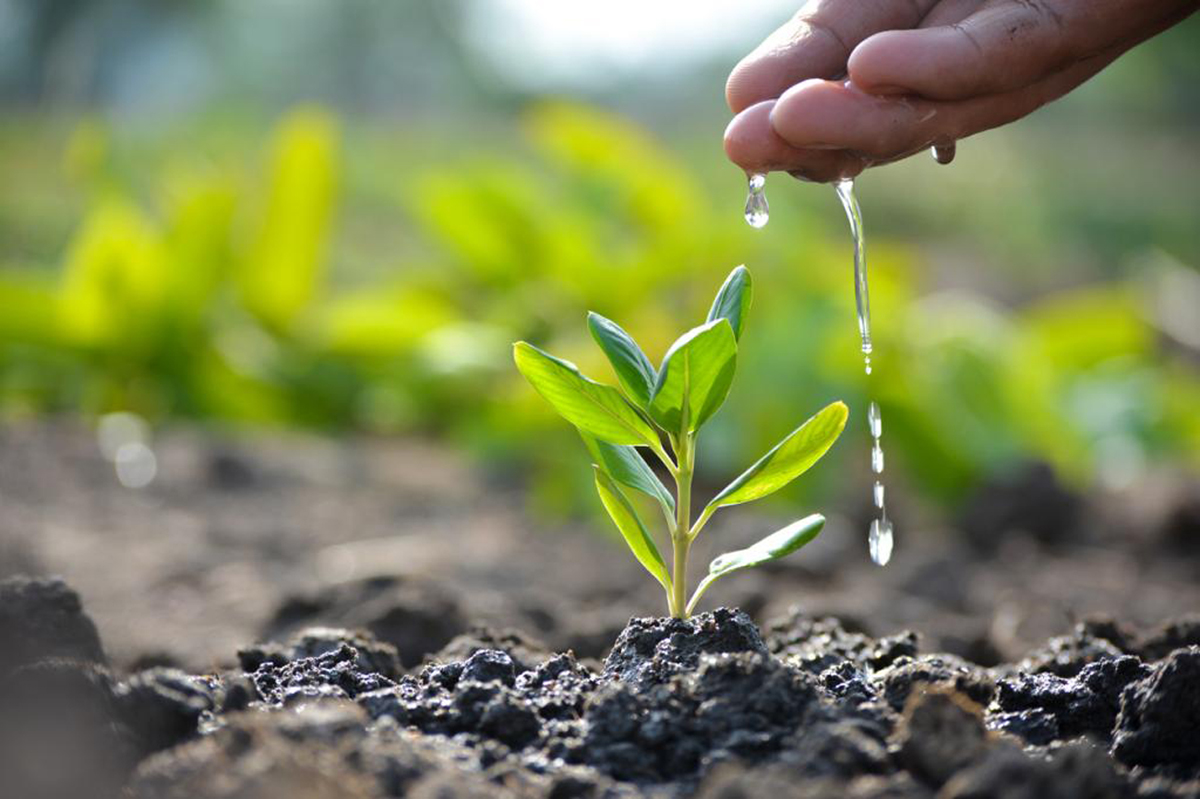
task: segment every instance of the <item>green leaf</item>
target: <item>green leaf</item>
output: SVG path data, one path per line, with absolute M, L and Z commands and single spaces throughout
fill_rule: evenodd
M 598 465 L 595 469 L 596 487 L 602 502 L 636 558 L 647 570 L 656 579 L 669 591 L 671 584 L 666 565 L 653 541 L 633 506 L 617 485 Z
M 839 401 L 830 404 L 808 420 L 720 492 L 708 505 L 713 508 L 752 501 L 772 493 L 788 484 L 818 461 L 838 438 L 847 421 L 848 407 Z
M 710 563 L 708 575 L 699 584 L 688 605 L 689 613 L 714 581 L 732 572 L 782 558 L 799 549 L 814 539 L 824 526 L 825 518 L 819 514 L 813 514 L 791 524 L 766 537 L 749 547 L 720 555 Z
M 708 314 L 707 322 L 722 318 L 729 320 L 736 339 L 740 340 L 752 301 L 752 283 L 749 271 L 744 265 L 740 265 L 733 270 L 719 290 Z
M 736 365 L 737 343 L 728 320 L 722 318 L 707 323 L 688 332 L 674 343 L 664 358 L 650 403 L 649 411 L 652 418 L 666 430 L 680 436 L 698 429 L 713 415 L 726 398 L 732 382 Z
M 596 382 L 582 375 L 574 364 L 555 357 L 525 342 L 517 342 L 514 346 L 514 359 L 519 370 L 533 386 L 555 409 L 563 417 L 580 429 L 610 443 L 619 444 L 638 444 L 661 448 L 658 435 L 650 425 L 616 388 Z
M 673 517 L 675 510 L 675 502 L 674 498 L 634 447 L 625 445 L 615 445 L 602 441 L 583 431 L 579 432 L 596 465 L 616 482 L 644 493 L 658 500 L 669 517 Z
M 327 251 L 335 221 L 340 174 L 339 137 L 334 118 L 317 110 L 300 110 L 287 116 L 273 135 L 270 174 L 263 211 L 251 235 L 246 256 L 234 271 L 246 307 L 261 321 L 276 331 L 292 330 L 308 307 L 323 298 L 326 289 Z
M 627 332 L 614 322 L 594 312 L 588 312 L 588 326 L 595 341 L 608 358 L 622 386 L 630 397 L 642 407 L 647 407 L 657 379 L 657 372 L 639 346 Z

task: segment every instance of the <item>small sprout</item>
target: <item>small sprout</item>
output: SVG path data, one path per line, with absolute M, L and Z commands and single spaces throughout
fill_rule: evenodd
M 712 583 L 729 573 L 782 558 L 812 541 L 824 526 L 824 517 L 815 513 L 781 529 L 749 547 L 718 556 L 689 600 L 686 574 L 690 546 L 718 508 L 753 501 L 781 489 L 815 464 L 837 439 L 846 424 L 848 408 L 836 401 L 814 415 L 723 489 L 705 506 L 694 522 L 691 517 L 691 495 L 698 431 L 720 409 L 732 385 L 740 340 L 751 303 L 752 287 L 749 270 L 739 265 L 720 289 L 704 324 L 685 333 L 669 349 L 657 370 L 631 336 L 616 323 L 592 312 L 588 317 L 589 330 L 617 374 L 620 389 L 584 377 L 577 367 L 522 341 L 514 344 L 515 365 L 538 392 L 578 430 L 593 461 L 597 491 L 604 506 L 636 558 L 665 589 L 669 614 L 687 619 Z M 659 502 L 672 543 L 672 567 L 663 559 L 650 532 L 622 487 L 643 493 Z M 676 484 L 672 494 L 646 462 L 638 448 L 644 447 L 656 456 Z

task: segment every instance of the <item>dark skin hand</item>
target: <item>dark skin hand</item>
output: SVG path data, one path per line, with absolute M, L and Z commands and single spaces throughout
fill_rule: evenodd
M 786 171 L 803 179 L 824 182 L 856 176 L 869 166 L 892 162 L 935 145 L 944 147 L 973 134 L 1015 121 L 1082 84 L 1131 47 L 1180 21 L 1200 7 L 1200 0 L 812 0 L 735 67 L 726 84 L 727 101 L 735 114 L 724 135 L 728 158 L 748 172 Z

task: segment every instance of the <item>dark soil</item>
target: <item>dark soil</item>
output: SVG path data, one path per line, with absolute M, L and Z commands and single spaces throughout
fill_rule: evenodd
M 983 530 L 986 545 L 927 531 L 899 541 L 896 562 L 883 571 L 865 565 L 855 525 L 831 514 L 830 530 L 791 565 L 729 579 L 716 595 L 753 612 L 723 606 L 685 621 L 627 615 L 662 601 L 624 553 L 598 537 L 534 529 L 511 493 L 491 487 L 435 449 L 408 444 L 342 446 L 276 439 L 235 446 L 181 433 L 158 443 L 162 476 L 148 492 L 129 492 L 114 485 L 84 431 L 43 426 L 0 431 L 0 570 L 12 575 L 0 581 L 0 795 L 3 799 L 489 797 L 1163 797 L 1200 796 L 1200 594 L 1196 548 L 1179 547 L 1189 513 L 1159 506 L 1143 513 L 1110 497 L 1071 497 L 1051 486 L 1065 529 Z M 751 516 L 745 528 L 713 525 L 724 546 L 738 546 L 771 523 Z M 977 502 L 1011 505 L 1021 498 L 1011 478 Z M 1024 519 L 1029 508 L 1011 508 L 1006 519 Z
M 844 631 L 835 620 L 794 615 L 771 625 L 766 640 L 745 613 L 723 607 L 690 619 L 632 618 L 599 670 L 579 662 L 572 653 L 536 652 L 518 636 L 457 639 L 420 668 L 403 674 L 395 649 L 366 632 L 321 628 L 239 653 L 240 667 L 195 676 L 161 666 L 118 678 L 94 657 L 94 630 L 83 614 L 40 613 L 37 605 L 28 608 L 46 627 L 11 640 L 26 660 L 13 664 L 0 688 L 0 773 L 17 797 L 120 796 L 157 797 L 608 796 L 664 795 L 761 796 L 769 790 L 800 796 L 1058 797 L 1193 796 L 1200 790 L 1200 646 L 1185 646 L 1156 661 L 1125 653 L 1099 660 L 1081 652 L 1073 678 L 1042 671 L 1001 675 L 950 656 L 920 654 L 905 632 L 903 646 Z M 0 601 L 16 595 L 58 605 L 74 596 L 62 583 L 16 579 L 0 583 Z M 84 657 L 57 657 L 63 645 Z

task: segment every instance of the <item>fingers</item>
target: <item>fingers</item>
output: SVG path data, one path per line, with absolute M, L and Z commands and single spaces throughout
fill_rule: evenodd
M 778 29 L 734 68 L 727 81 L 726 98 L 735 114 L 763 100 L 776 98 L 789 87 L 803 80 L 814 77 L 829 78 L 844 74 L 849 54 L 863 39 L 879 31 L 897 27 L 908 28 L 918 23 L 936 0 L 907 0 L 899 3 L 885 2 L 862 3 L 857 0 L 811 0 L 790 21 Z
M 929 99 L 954 100 L 1013 91 L 1029 86 L 1124 40 L 1132 43 L 1149 34 L 1164 13 L 1162 9 L 1129 7 L 1129 0 L 1098 0 L 1092 3 L 1065 3 L 1052 0 L 1004 0 L 984 3 L 964 18 L 955 19 L 956 14 L 971 10 L 970 0 L 952 0 L 933 10 L 919 29 L 883 31 L 861 42 L 848 59 L 848 72 L 854 83 L 870 93 L 916 94 Z
M 777 134 L 771 123 L 771 111 L 775 104 L 775 100 L 767 100 L 747 108 L 734 118 L 726 129 L 724 143 L 726 153 L 730 159 L 748 173 L 765 173 L 773 171 L 788 171 L 798 178 L 821 182 L 856 176 L 866 165 L 861 158 L 839 150 L 827 149 L 814 150 L 793 147 Z
M 936 142 L 954 141 L 1017 119 L 1065 93 L 1101 69 L 1121 52 L 1121 48 L 1111 48 L 1105 52 L 1080 62 L 1050 78 L 1016 91 L 958 101 L 943 101 L 905 96 L 881 96 L 869 94 L 842 82 L 811 80 L 790 89 L 771 107 L 770 120 L 773 130 L 786 145 L 793 149 L 839 149 L 860 156 L 868 165 L 893 160 L 923 149 Z
M 891 97 L 871 95 L 839 81 L 823 81 L 814 79 L 802 83 L 788 90 L 773 106 L 770 116 L 772 128 L 784 143 L 793 148 L 838 149 L 855 151 L 873 159 L 883 159 L 916 149 L 932 141 L 936 135 L 944 135 L 951 120 L 947 104 L 907 97 Z
M 962 21 L 978 10 L 988 0 L 942 0 L 925 15 L 918 27 L 925 28 L 954 24 Z

